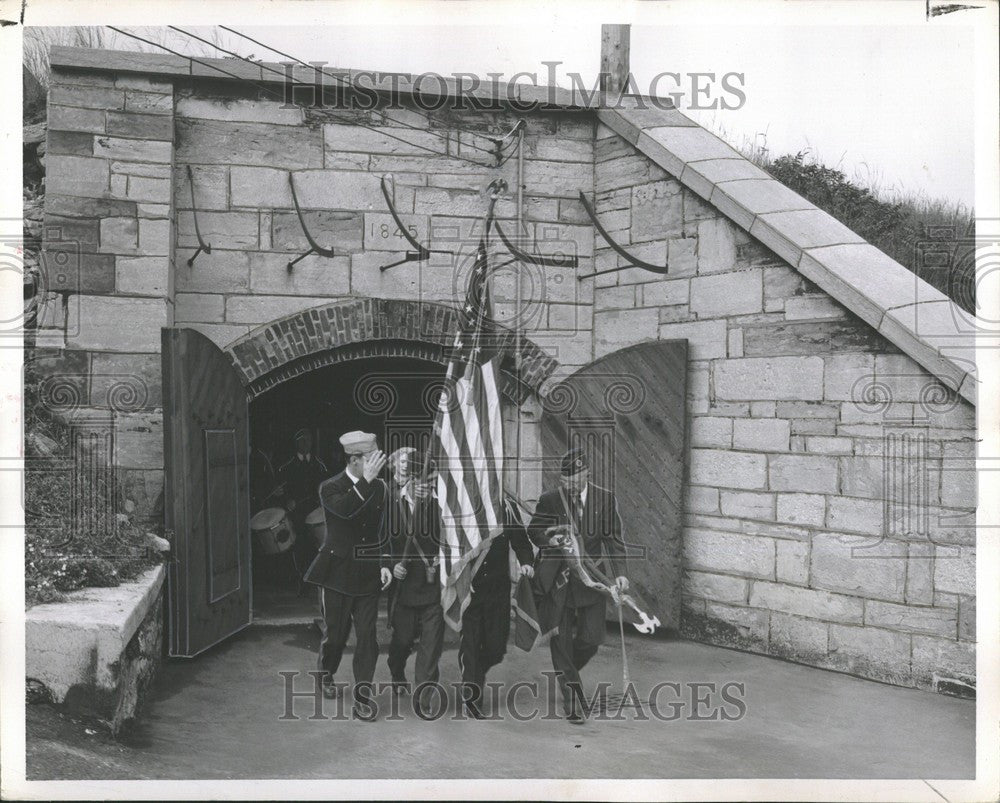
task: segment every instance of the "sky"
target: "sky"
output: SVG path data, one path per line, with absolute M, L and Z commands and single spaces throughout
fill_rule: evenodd
M 699 111 L 684 100 L 685 112 L 738 147 L 750 139 L 776 156 L 806 150 L 829 166 L 886 189 L 974 205 L 974 61 L 972 25 L 892 24 L 825 25 L 731 24 L 716 18 L 711 24 L 631 25 L 631 69 L 642 92 L 659 72 L 737 74 L 746 98 L 740 109 Z M 570 86 L 569 72 L 579 73 L 587 88 L 594 85 L 599 67 L 600 22 L 576 20 L 564 11 L 543 24 L 460 25 L 391 25 L 231 26 L 304 61 L 327 61 L 330 66 L 416 73 L 501 72 L 505 78 L 521 71 L 539 73 L 539 83 L 548 83 L 546 62 L 558 61 L 557 84 Z M 243 54 L 276 61 L 280 57 L 229 33 L 219 32 L 221 44 Z M 181 26 L 209 38 L 213 29 L 206 26 Z M 182 50 L 189 41 L 175 34 L 172 44 Z M 662 92 L 674 90 L 670 79 L 663 79 Z

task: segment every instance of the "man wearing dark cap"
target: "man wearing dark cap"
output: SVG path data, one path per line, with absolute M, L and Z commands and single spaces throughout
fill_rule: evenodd
M 329 478 L 330 473 L 324 463 L 313 454 L 313 439 L 309 429 L 301 428 L 294 435 L 296 453 L 278 469 L 277 480 L 284 488 L 284 507 L 288 512 L 297 537 L 293 547 L 298 567 L 308 566 L 314 554 L 313 544 L 306 531 L 305 519 L 317 504 L 317 494 L 320 483 Z
M 589 464 L 583 449 L 573 448 L 562 457 L 559 488 L 542 493 L 529 526 L 529 536 L 540 550 L 536 574 L 538 585 L 543 594 L 537 610 L 544 631 L 559 627 L 550 639 L 550 650 L 568 720 L 582 722 L 582 688 L 580 671 L 596 653 L 605 636 L 605 594 L 587 584 L 582 577 L 581 567 L 568 554 L 573 551 L 583 559 L 582 570 L 586 572 L 586 562 L 610 563 L 610 570 L 604 573 L 614 578 L 618 591 L 627 591 L 628 582 L 625 576 L 625 551 L 617 505 L 613 492 L 589 482 Z
M 345 470 L 320 485 L 319 496 L 326 515 L 326 539 L 305 575 L 305 581 L 320 586 L 320 600 L 323 625 L 317 666 L 322 675 L 324 695 L 331 699 L 336 693 L 333 683 L 353 624 L 356 642 L 353 660 L 355 716 L 366 721 L 373 718 L 370 702 L 370 690 L 379 651 L 376 630 L 379 594 L 391 583 L 389 542 L 384 530 L 384 517 L 387 495 L 386 484 L 378 477 L 386 462 L 386 456 L 377 447 L 375 435 L 363 432 L 348 432 L 340 438 L 347 462 Z

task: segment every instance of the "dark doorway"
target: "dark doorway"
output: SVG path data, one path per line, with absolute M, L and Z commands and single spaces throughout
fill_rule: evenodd
M 253 534 L 254 619 L 260 621 L 298 621 L 311 619 L 315 611 L 315 588 L 301 584 L 301 575 L 314 555 L 322 531 L 312 528 L 310 521 L 322 520 L 317 493 L 304 490 L 297 503 L 286 479 L 291 475 L 286 463 L 297 458 L 296 432 L 308 431 L 313 455 L 324 467 L 316 476 L 326 479 L 344 470 L 344 460 L 338 439 L 345 431 L 362 430 L 377 434 L 380 448 L 388 453 L 401 446 L 425 447 L 428 440 L 445 367 L 425 360 L 403 357 L 375 357 L 357 359 L 311 370 L 266 392 L 249 403 L 251 516 L 266 510 L 287 512 L 283 524 L 295 534 L 276 547 L 266 535 Z

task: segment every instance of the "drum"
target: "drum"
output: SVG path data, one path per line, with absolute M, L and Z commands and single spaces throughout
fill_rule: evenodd
M 287 515 L 286 511 L 280 508 L 268 508 L 258 512 L 251 518 L 250 525 L 255 543 L 262 554 L 278 554 L 286 551 L 291 548 L 295 541 L 296 536 L 292 524 Z
M 326 536 L 325 512 L 322 506 L 313 510 L 305 519 L 305 524 L 314 542 L 317 549 L 321 549 Z

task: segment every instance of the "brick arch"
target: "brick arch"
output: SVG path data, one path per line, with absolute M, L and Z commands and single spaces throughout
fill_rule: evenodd
M 272 387 L 315 368 L 364 357 L 412 357 L 446 364 L 446 350 L 453 340 L 458 322 L 458 311 L 449 305 L 421 301 L 363 298 L 336 302 L 306 309 L 268 323 L 231 343 L 226 349 L 250 397 L 254 398 Z M 541 387 L 558 366 L 557 361 L 528 339 L 522 337 L 521 344 L 524 390 L 541 395 Z M 504 352 L 513 354 L 515 338 L 512 330 L 495 325 Z M 523 395 L 511 380 L 504 391 L 509 396 L 519 400 Z

